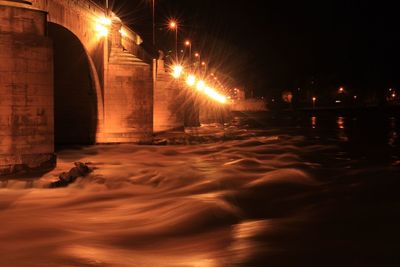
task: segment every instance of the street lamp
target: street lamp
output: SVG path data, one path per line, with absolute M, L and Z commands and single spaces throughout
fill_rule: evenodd
M 152 31 L 153 37 L 152 35 L 153 39 L 153 47 L 155 50 L 156 45 L 155 28 L 155 0 L 152 0 Z
M 202 61 L 204 62 L 201 62 L 201 66 L 204 67 L 204 73 L 206 76 L 207 70 L 207 66 L 206 62 Z
M 201 56 L 197 51 L 194 55 L 198 62 L 199 65 L 201 61 Z M 196 62 L 196 66 L 199 66 L 197 64 Z
M 177 21 L 173 20 L 171 20 L 169 24 L 169 28 L 173 30 L 175 30 L 175 47 L 176 61 L 178 61 L 178 25 Z
M 312 99 L 313 105 L 313 109 L 315 109 L 315 103 L 317 99 L 318 98 L 314 97 Z
M 192 56 L 192 51 L 191 53 L 192 49 L 192 44 L 190 40 L 186 40 L 185 42 L 185 46 L 188 47 L 189 47 L 189 60 L 191 66 Z

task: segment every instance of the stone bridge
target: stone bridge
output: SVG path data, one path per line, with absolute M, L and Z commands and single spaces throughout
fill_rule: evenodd
M 0 174 L 5 174 L 50 167 L 55 164 L 55 147 L 73 144 L 118 143 L 131 142 L 150 142 L 153 131 L 153 76 L 150 62 L 138 47 L 142 41 L 136 33 L 127 27 L 113 14 L 94 2 L 87 0 L 62 0 L 0 1 Z M 106 28 L 108 35 L 98 31 L 100 27 Z M 112 19 L 110 25 L 108 19 L 104 22 L 105 17 Z
M 56 163 L 55 151 L 60 147 L 67 145 L 87 145 L 101 143 L 151 142 L 154 132 L 162 132 L 174 129 L 183 129 L 185 123 L 190 126 L 197 125 L 199 115 L 189 94 L 181 89 L 183 85 L 172 80 L 165 70 L 162 59 L 157 62 L 146 55 L 141 48 L 141 37 L 122 23 L 120 19 L 110 11 L 90 0 L 0 0 L 0 175 L 28 172 L 53 168 Z

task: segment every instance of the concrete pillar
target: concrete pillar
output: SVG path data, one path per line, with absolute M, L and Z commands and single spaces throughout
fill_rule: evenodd
M 51 41 L 46 36 L 46 13 L 33 8 L 25 1 L 0 1 L 0 128 L 0 175 L 5 175 L 52 168 L 55 164 L 56 160 L 54 153 L 53 94 L 53 58 Z
M 104 95 L 104 123 L 102 128 L 97 135 L 97 143 L 146 143 L 152 141 L 153 127 L 153 95 L 152 72 L 150 65 L 145 63 L 124 49 L 121 44 L 121 36 L 120 32 L 122 24 L 116 20 L 113 20 L 110 36 L 111 40 L 111 50 L 109 58 L 105 65 L 107 75 L 105 84 Z
M 183 86 L 173 78 L 170 74 L 165 71 L 163 60 L 157 60 L 157 70 L 154 93 L 154 132 L 157 133 L 177 130 L 182 131 L 184 130 L 184 112 L 183 105 L 184 97 Z

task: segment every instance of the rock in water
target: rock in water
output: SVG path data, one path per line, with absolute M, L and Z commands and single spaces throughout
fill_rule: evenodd
M 49 188 L 54 188 L 65 187 L 74 182 L 77 178 L 86 176 L 94 170 L 87 165 L 87 164 L 79 162 L 75 162 L 74 164 L 75 166 L 68 172 L 64 172 L 59 175 L 59 180 L 51 183 Z

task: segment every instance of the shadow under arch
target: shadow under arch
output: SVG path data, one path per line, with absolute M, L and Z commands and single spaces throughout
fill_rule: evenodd
M 91 145 L 96 143 L 96 134 L 98 126 L 99 117 L 99 99 L 98 80 L 93 63 L 85 48 L 75 34 L 64 27 L 54 23 L 48 23 L 48 35 L 53 40 L 54 52 L 54 132 L 55 148 L 59 149 L 65 146 L 72 145 Z

